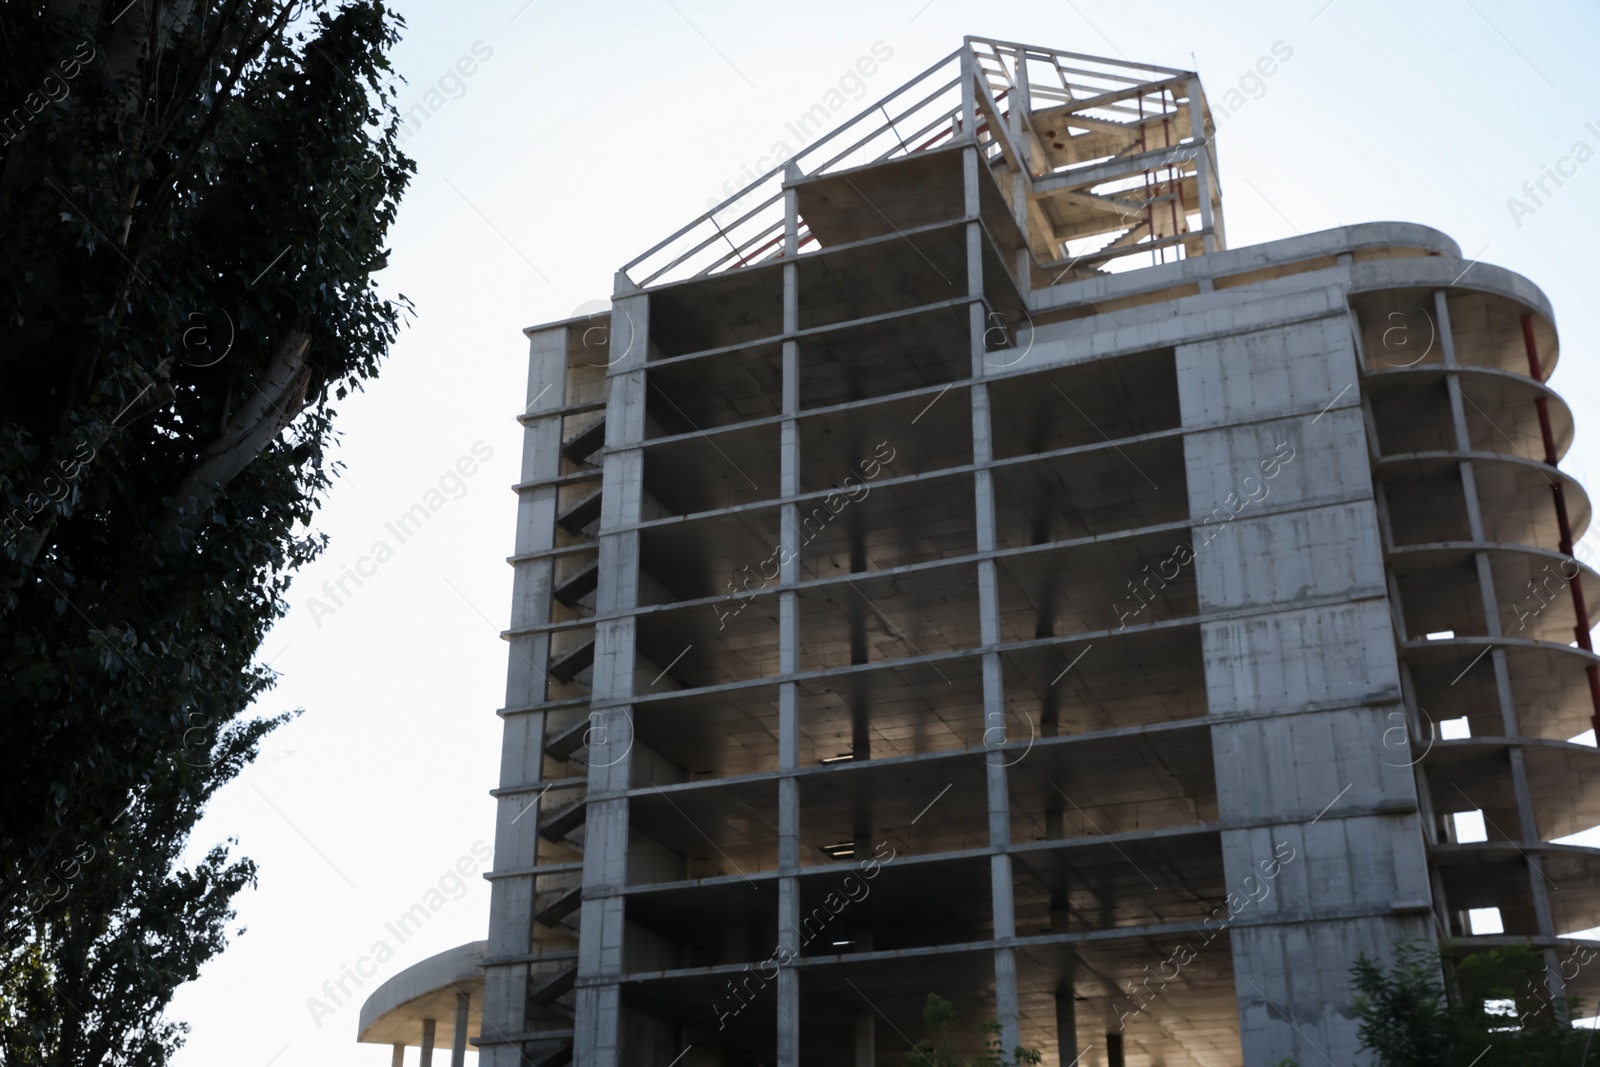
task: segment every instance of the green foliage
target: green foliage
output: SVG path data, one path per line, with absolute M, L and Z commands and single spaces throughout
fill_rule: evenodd
M 323 548 L 308 526 L 329 479 L 334 403 L 377 373 L 408 305 L 379 296 L 372 279 L 413 165 L 400 151 L 386 56 L 402 23 L 377 0 L 221 0 L 221 4 L 137 0 L 114 20 L 100 3 L 5 5 L 0 21 L 0 323 L 0 747 L 28 765 L 0 783 L 0 1064 L 164 1064 L 184 1030 L 160 1018 L 174 991 L 225 945 L 232 897 L 256 878 L 254 865 L 219 846 L 185 869 L 179 858 L 208 798 L 255 756 L 260 739 L 289 716 L 247 720 L 243 713 L 275 680 L 255 658 L 294 572 Z
M 975 1056 L 968 1056 L 959 1051 L 949 1034 L 958 1022 L 952 1003 L 937 994 L 930 993 L 925 1002 L 923 1012 L 926 1027 L 934 1035 L 932 1039 L 918 1043 L 904 1058 L 905 1067 L 1022 1067 L 1041 1063 L 1044 1057 L 1039 1050 L 1016 1046 L 1008 1059 L 1004 1054 L 1001 1040 L 1001 1028 L 998 1022 L 989 1021 L 976 1028 L 982 1042 L 982 1051 Z
M 1452 1067 L 1477 1060 L 1509 1067 L 1571 1067 L 1584 1063 L 1590 1031 L 1572 1029 L 1558 1021 L 1545 989 L 1545 960 L 1540 952 L 1520 945 L 1475 953 L 1454 960 L 1448 971 L 1454 999 L 1447 995 L 1439 954 L 1424 943 L 1408 942 L 1396 946 L 1394 966 L 1386 973 L 1363 954 L 1352 969 L 1352 981 L 1357 993 L 1355 1008 L 1363 1048 L 1375 1052 L 1379 1067 Z M 1515 1008 L 1488 1009 L 1485 1001 L 1513 1001 Z

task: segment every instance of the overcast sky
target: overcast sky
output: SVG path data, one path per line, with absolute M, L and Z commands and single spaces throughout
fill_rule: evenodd
M 464 858 L 475 870 L 492 834 L 505 668 L 515 504 L 527 347 L 522 327 L 563 318 L 611 291 L 614 270 L 703 211 L 780 140 L 799 147 L 785 124 L 823 100 L 862 56 L 888 53 L 835 126 L 954 49 L 968 33 L 1197 70 L 1215 103 L 1279 43 L 1293 53 L 1222 126 L 1217 137 L 1229 243 L 1235 247 L 1372 219 L 1422 222 L 1452 235 L 1465 253 L 1525 274 L 1553 300 L 1564 345 L 1553 383 L 1578 414 L 1578 440 L 1563 465 L 1581 478 L 1600 467 L 1594 243 L 1600 235 L 1600 158 L 1588 161 L 1535 211 L 1515 218 L 1507 202 L 1581 140 L 1600 152 L 1600 108 L 1591 89 L 1600 8 L 1574 0 L 1531 8 L 1511 0 L 1285 0 L 990 2 L 813 0 L 802 5 L 682 0 L 577 5 L 540 0 L 396 0 L 410 26 L 394 54 L 403 105 L 432 108 L 405 147 L 420 169 L 402 206 L 383 286 L 411 297 L 417 311 L 375 384 L 340 407 L 342 477 L 316 519 L 331 546 L 292 586 L 290 614 L 270 633 L 261 655 L 282 677 L 258 712 L 305 708 L 305 714 L 267 739 L 261 760 L 217 796 L 195 836 L 197 849 L 232 835 L 261 866 L 260 888 L 237 899 L 246 933 L 178 995 L 172 1011 L 194 1028 L 177 1065 L 387 1065 L 387 1048 L 354 1044 L 359 1001 L 386 978 L 433 953 L 486 936 L 488 884 L 445 877 Z M 396 951 L 351 1002 L 315 1022 L 306 1002 L 382 939 Z M 336 606 L 320 592 L 382 539 L 395 553 Z M 441 886 L 446 900 L 422 932 L 400 945 L 383 925 Z M 426 526 L 401 545 L 384 527 L 437 489 L 445 501 Z

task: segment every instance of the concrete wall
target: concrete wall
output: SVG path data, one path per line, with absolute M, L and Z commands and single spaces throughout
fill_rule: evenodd
M 1245 1064 L 1259 1065 L 1290 1057 L 1301 1063 L 1363 1063 L 1351 1010 L 1350 967 L 1361 952 L 1381 959 L 1394 939 L 1424 935 L 1428 924 L 1405 910 L 1429 904 L 1426 864 L 1411 770 L 1383 761 L 1382 736 L 1401 694 L 1361 412 L 1355 352 L 1346 317 L 1337 314 L 1176 347 L 1183 425 L 1201 430 L 1185 440 L 1200 611 L 1233 616 L 1202 624 L 1220 818 L 1226 823 L 1267 823 L 1222 834 L 1234 965 Z M 1309 293 L 1294 300 L 1307 308 L 1334 303 Z

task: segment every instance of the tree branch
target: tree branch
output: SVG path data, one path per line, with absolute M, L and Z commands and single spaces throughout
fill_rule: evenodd
M 312 371 L 307 362 L 312 337 L 302 330 L 292 330 L 278 343 L 266 372 L 254 395 L 233 414 L 217 439 L 207 446 L 195 468 L 188 474 L 173 495 L 173 512 L 162 533 L 166 536 L 196 531 L 202 524 L 224 489 L 305 408 Z

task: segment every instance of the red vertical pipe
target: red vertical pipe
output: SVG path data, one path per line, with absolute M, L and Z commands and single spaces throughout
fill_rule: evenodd
M 1578 646 L 1585 651 L 1593 652 L 1590 634 L 1590 623 L 1582 588 L 1581 568 L 1573 577 L 1569 584 L 1577 622 L 1576 635 Z M 1551 487 L 1558 522 L 1561 553 L 1572 559 L 1574 548 L 1562 484 L 1557 480 Z M 1545 452 L 1545 462 L 1553 468 L 1558 461 L 1546 397 L 1541 396 L 1535 400 Z M 1521 324 L 1530 374 L 1537 381 L 1542 383 L 1543 379 L 1531 314 L 1523 314 Z M 1600 667 L 1591 662 L 1586 669 L 1593 707 L 1592 720 L 1600 744 Z

